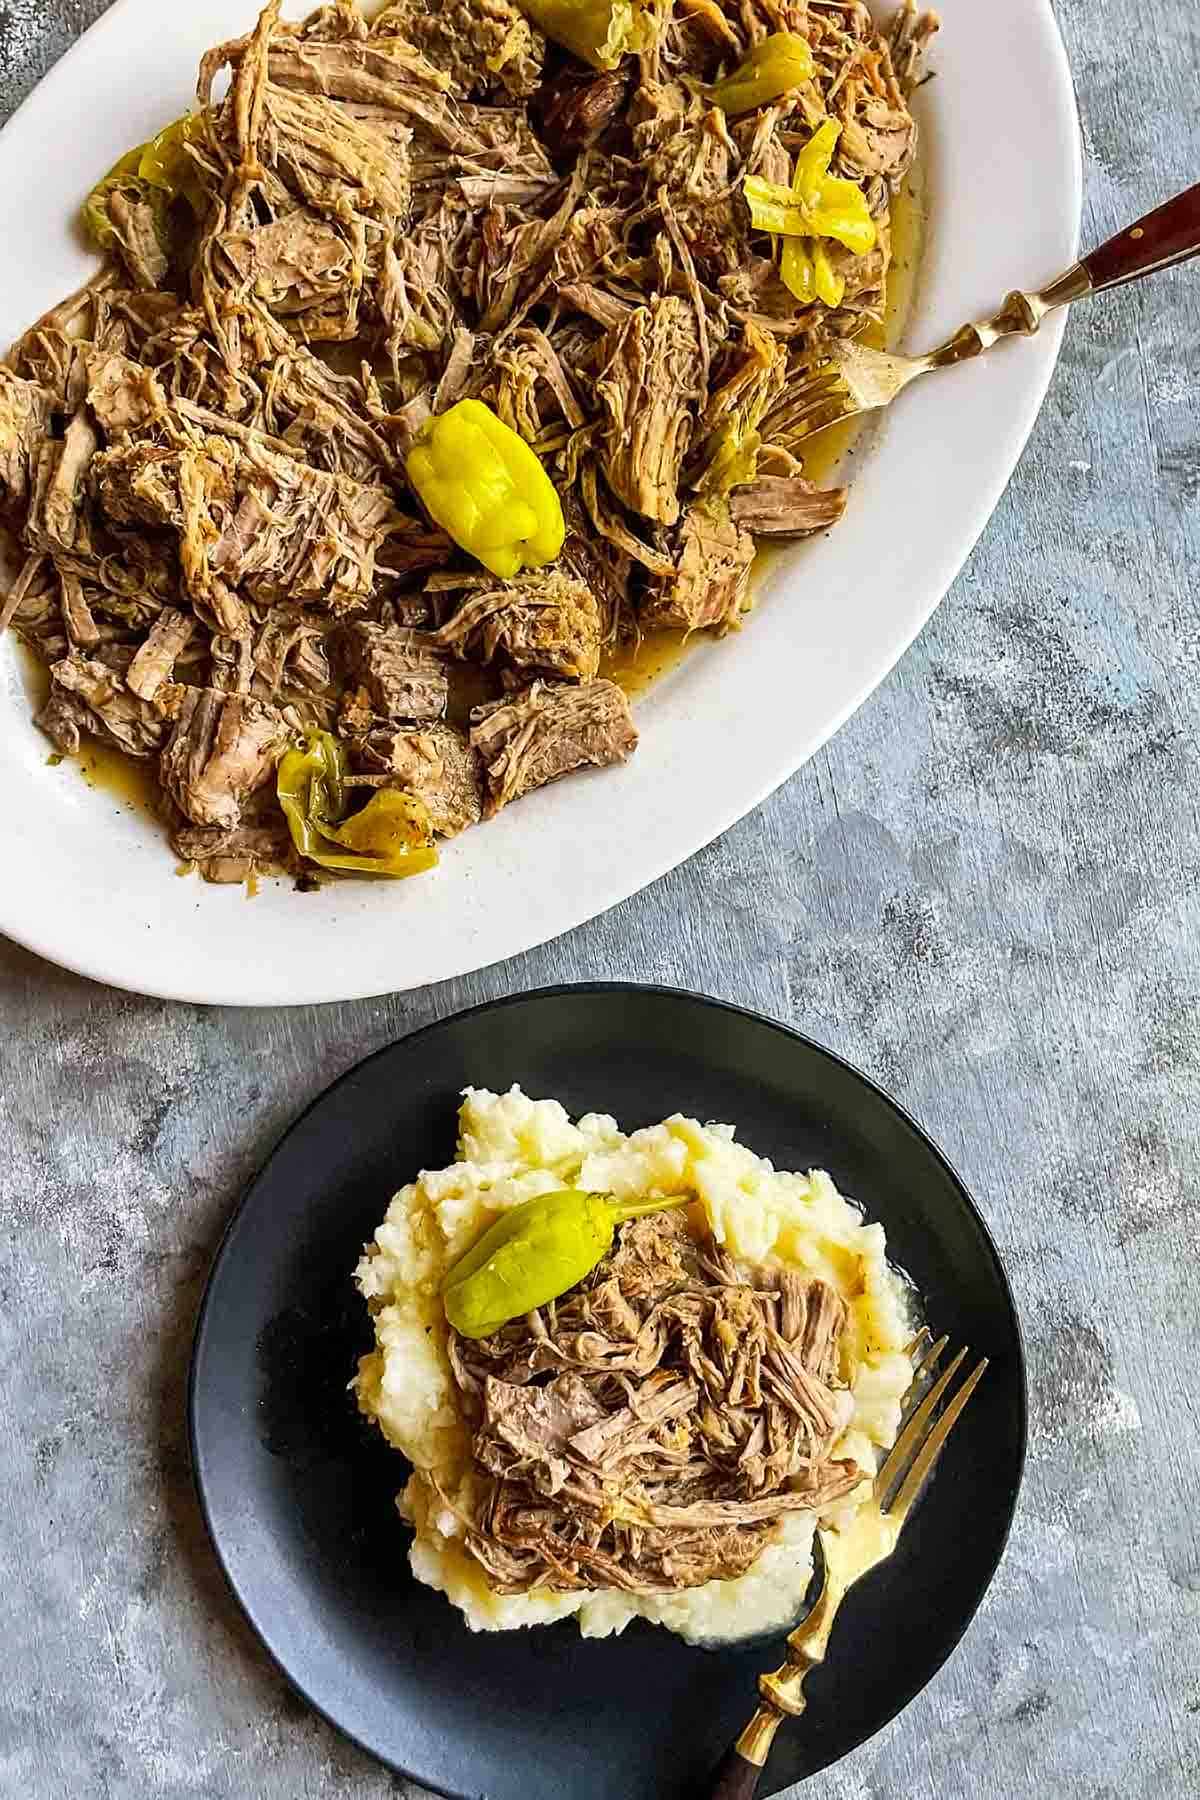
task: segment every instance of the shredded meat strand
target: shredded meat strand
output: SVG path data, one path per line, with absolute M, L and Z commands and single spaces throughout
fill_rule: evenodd
M 906 0 L 885 29 L 859 0 L 696 0 L 643 9 L 644 48 L 603 73 L 547 41 L 517 0 L 391 0 L 368 17 L 355 0 L 333 0 L 294 22 L 271 0 L 248 30 L 203 56 L 178 197 L 125 172 L 105 182 L 89 206 L 106 249 L 95 276 L 28 329 L 0 367 L 0 527 L 17 552 L 0 588 L 0 631 L 16 631 L 51 673 L 38 723 L 64 752 L 93 737 L 156 766 L 179 855 L 213 880 L 292 866 L 272 778 L 281 755 L 315 728 L 341 738 L 354 806 L 380 786 L 417 794 L 449 837 L 574 769 L 620 764 L 638 744 L 627 700 L 606 674 L 623 669 L 647 627 L 726 633 L 749 612 L 755 539 L 799 538 L 838 523 L 847 494 L 807 483 L 798 456 L 804 421 L 795 396 L 821 343 L 881 319 L 890 264 L 892 204 L 919 143 L 911 105 L 939 19 Z M 485 574 L 426 513 L 406 474 L 406 457 L 426 423 L 462 399 L 482 401 L 535 452 L 559 494 L 567 532 L 560 558 L 503 583 Z M 876 226 L 876 246 L 862 256 L 825 244 L 846 292 L 838 308 L 802 304 L 781 282 L 775 244 L 754 229 L 740 184 L 748 173 L 788 182 L 798 152 L 825 117 L 840 125 L 834 173 L 857 183 Z M 768 33 L 803 34 L 815 61 L 812 81 L 752 111 L 727 117 L 707 94 Z
M 475 1505 L 465 1524 L 465 1544 L 499 1593 L 610 1587 L 637 1594 L 684 1588 L 745 1573 L 788 1511 L 818 1512 L 849 1493 L 863 1477 L 857 1464 L 833 1453 L 852 1409 L 840 1376 L 846 1304 L 827 1284 L 783 1269 L 757 1269 L 748 1280 L 715 1245 L 698 1246 L 681 1215 L 664 1212 L 622 1226 L 613 1251 L 576 1290 L 481 1341 L 450 1334 L 450 1362 L 472 1432 Z

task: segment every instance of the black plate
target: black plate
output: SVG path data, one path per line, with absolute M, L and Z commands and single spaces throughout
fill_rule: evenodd
M 1026 1399 L 1021 1341 L 1010 1290 L 985 1225 L 947 1161 L 895 1103 L 840 1059 L 776 1023 L 710 1000 L 660 988 L 580 985 L 496 1002 L 430 1027 L 366 1060 L 327 1091 L 289 1132 L 248 1190 L 217 1255 L 196 1335 L 189 1405 L 195 1477 L 217 1553 L 248 1619 L 295 1688 L 330 1721 L 391 1767 L 445 1794 L 500 1800 L 664 1800 L 689 1794 L 746 1719 L 758 1670 L 776 1662 L 775 1645 L 708 1653 L 638 1621 L 619 1638 L 584 1642 L 570 1621 L 520 1632 L 473 1635 L 445 1598 L 412 1580 L 393 1500 L 406 1468 L 358 1416 L 345 1386 L 371 1333 L 350 1273 L 395 1190 L 419 1170 L 452 1160 L 459 1091 L 467 1084 L 556 1096 L 573 1112 L 609 1110 L 627 1130 L 678 1111 L 736 1123 L 741 1140 L 788 1170 L 821 1166 L 887 1228 L 890 1253 L 920 1285 L 934 1326 L 994 1359 L 895 1555 L 845 1603 L 828 1663 L 808 1681 L 810 1711 L 780 1732 L 761 1791 L 771 1794 L 843 1756 L 879 1729 L 927 1683 L 958 1641 L 992 1578 L 1009 1530 L 1025 1453 Z

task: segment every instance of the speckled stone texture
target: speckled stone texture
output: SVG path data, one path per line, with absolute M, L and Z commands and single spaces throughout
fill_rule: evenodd
M 1200 1062 L 1200 756 L 1200 453 L 1196 435 L 1200 280 L 1193 268 L 1076 312 L 1046 409 L 1011 488 L 966 571 L 911 653 L 831 746 L 756 813 L 680 871 L 565 941 L 468 980 L 377 1002 L 271 1014 L 194 1010 L 103 991 L 0 944 L 0 1496 L 0 1794 L 22 1800 L 310 1800 L 409 1793 L 293 1700 L 225 1597 L 190 1491 L 182 1422 L 187 1349 L 205 1267 L 244 1178 L 306 1100 L 370 1049 L 469 1002 L 553 980 L 637 975 L 716 993 L 790 1020 L 867 1067 L 925 1123 L 964 1172 L 997 1235 L 1015 1281 L 1032 1355 L 1033 1432 L 1028 1480 L 1008 1560 L 960 1652 L 899 1722 L 804 1792 L 819 1800 L 1183 1800 L 1200 1792 L 1200 1546 L 1197 1542 Z M 1094 242 L 1200 173 L 1196 0 L 1060 0 L 1085 122 L 1085 236 Z M 0 108 L 7 112 L 102 6 L 99 0 L 0 0 Z

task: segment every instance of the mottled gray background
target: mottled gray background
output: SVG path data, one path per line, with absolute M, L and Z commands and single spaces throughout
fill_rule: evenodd
M 817 1800 L 1181 1799 L 1200 1793 L 1200 1551 L 1196 1528 L 1200 918 L 1198 914 L 1200 452 L 1196 434 L 1200 280 L 1188 270 L 1073 315 L 1062 363 L 1026 457 L 967 570 L 905 661 L 826 751 L 750 818 L 671 877 L 564 941 L 486 973 L 409 996 L 295 1012 L 234 1013 L 161 1004 L 97 988 L 0 944 L 0 1367 L 0 1791 L 5 1797 L 277 1800 L 409 1793 L 302 1708 L 269 1666 L 223 1593 L 190 1493 L 182 1424 L 186 1356 L 204 1268 L 243 1179 L 298 1109 L 351 1062 L 414 1026 L 480 999 L 553 980 L 638 975 L 711 991 L 789 1019 L 869 1068 L 938 1136 L 977 1194 L 1013 1272 L 1032 1353 L 1034 1428 L 1028 1481 L 1009 1557 L 961 1650 L 901 1721 L 805 1791 Z M 1084 118 L 1087 238 L 1097 239 L 1200 174 L 1196 0 L 1060 0 Z M 0 0 L 0 111 L 7 112 L 95 15 L 103 0 Z

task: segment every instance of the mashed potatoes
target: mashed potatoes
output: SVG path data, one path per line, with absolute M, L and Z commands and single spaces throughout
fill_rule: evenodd
M 814 1515 L 788 1513 L 746 1575 L 669 1594 L 632 1595 L 618 1591 L 495 1593 L 464 1547 L 455 1501 L 470 1473 L 470 1438 L 446 1351 L 447 1328 L 439 1292 L 444 1274 L 502 1210 L 568 1185 L 624 1197 L 692 1192 L 702 1205 L 717 1241 L 741 1264 L 784 1264 L 831 1284 L 848 1303 L 846 1338 L 854 1411 L 835 1452 L 873 1475 L 877 1450 L 893 1443 L 911 1370 L 902 1348 L 911 1336 L 904 1285 L 887 1264 L 883 1227 L 865 1222 L 824 1173 L 786 1174 L 735 1141 L 733 1126 L 700 1123 L 680 1115 L 626 1136 L 607 1114 L 587 1114 L 574 1124 L 557 1100 L 530 1100 L 516 1086 L 504 1096 L 468 1088 L 461 1110 L 457 1162 L 400 1189 L 358 1267 L 355 1278 L 372 1311 L 377 1348 L 363 1359 L 354 1385 L 360 1406 L 415 1470 L 397 1504 L 416 1532 L 409 1556 L 416 1577 L 447 1595 L 477 1631 L 511 1628 L 575 1616 L 585 1637 L 619 1632 L 636 1615 L 665 1625 L 691 1641 L 716 1641 L 770 1630 L 795 1618 L 811 1577 Z M 865 1482 L 826 1515 L 835 1522 L 850 1515 L 870 1491 Z M 424 1472 L 432 1474 L 450 1503 L 439 1500 Z

